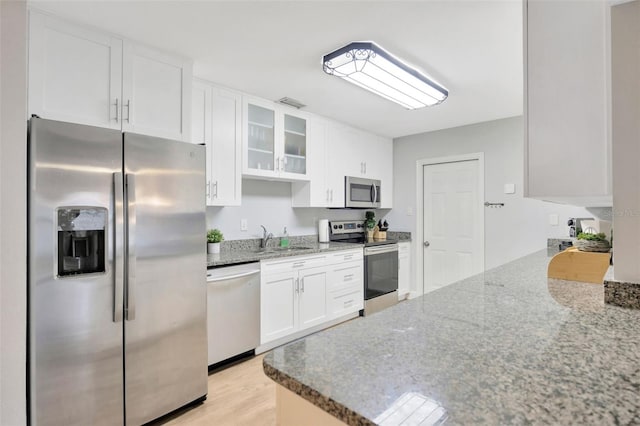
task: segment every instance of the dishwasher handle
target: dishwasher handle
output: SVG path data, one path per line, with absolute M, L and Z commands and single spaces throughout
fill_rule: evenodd
M 260 273 L 259 269 L 255 270 L 254 270 L 233 275 L 224 275 L 217 277 L 207 276 L 207 282 L 210 283 L 214 283 L 226 281 L 248 276 L 254 275 Z

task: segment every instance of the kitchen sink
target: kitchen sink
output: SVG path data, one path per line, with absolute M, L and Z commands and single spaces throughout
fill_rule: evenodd
M 254 253 L 275 253 L 303 251 L 308 250 L 312 250 L 313 248 L 312 247 L 298 246 L 292 246 L 290 247 L 283 247 L 263 248 L 255 250 L 254 249 Z

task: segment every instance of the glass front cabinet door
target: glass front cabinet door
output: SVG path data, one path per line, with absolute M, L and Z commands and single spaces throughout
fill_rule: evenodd
M 284 113 L 284 146 L 283 165 L 282 170 L 286 173 L 301 175 L 306 175 L 307 145 L 307 131 L 306 133 L 307 124 L 306 119 Z
M 247 168 L 260 173 L 261 171 L 272 172 L 276 170 L 275 135 L 275 111 L 250 103 L 247 107 L 246 135 L 247 141 L 246 157 L 247 159 Z
M 273 178 L 285 180 L 307 180 L 307 150 L 308 146 L 307 129 L 307 120 L 304 114 L 289 112 L 288 108 L 257 99 L 248 98 L 244 103 L 244 160 L 243 175 L 251 177 L 258 177 Z

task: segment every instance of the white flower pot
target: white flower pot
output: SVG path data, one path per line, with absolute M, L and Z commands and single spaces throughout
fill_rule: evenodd
M 209 254 L 213 254 L 220 253 L 220 243 L 207 243 L 207 251 Z

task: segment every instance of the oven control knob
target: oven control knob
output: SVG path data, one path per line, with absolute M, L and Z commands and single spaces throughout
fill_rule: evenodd
M 342 229 L 343 227 L 343 225 L 339 225 L 339 229 Z
M 333 225 L 333 229 L 337 229 L 338 227 L 338 225 Z
M 362 224 L 358 224 L 357 226 L 358 228 L 362 228 Z

